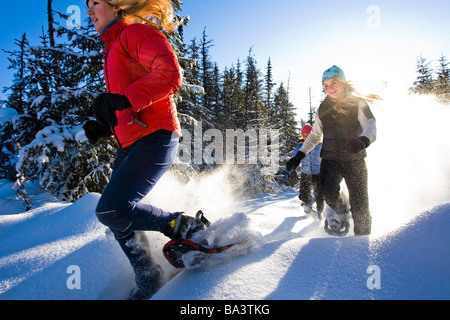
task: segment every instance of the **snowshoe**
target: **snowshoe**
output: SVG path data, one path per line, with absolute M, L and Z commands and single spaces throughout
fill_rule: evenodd
M 325 221 L 324 229 L 326 233 L 332 236 L 344 237 L 348 234 L 350 227 L 350 223 L 346 220 L 342 222 L 339 221 L 335 219 L 330 219 L 330 223 L 327 218 Z
M 248 244 L 248 239 L 236 239 L 236 242 L 226 245 L 218 245 L 214 240 L 210 243 L 216 243 L 216 245 L 210 244 L 207 239 L 206 234 L 200 233 L 202 231 L 209 232 L 207 229 L 212 225 L 204 216 L 203 212 L 199 211 L 195 218 L 183 216 L 178 220 L 174 229 L 176 235 L 163 247 L 163 254 L 170 264 L 177 268 L 186 268 L 192 270 L 197 269 L 207 262 L 212 255 L 220 253 L 227 250 L 232 247 L 239 245 L 244 245 Z M 217 229 L 211 232 L 217 232 Z
M 209 247 L 205 245 L 200 244 L 188 239 L 173 239 L 164 246 L 163 251 L 165 258 L 176 268 L 185 268 L 183 260 L 183 256 L 187 253 L 194 251 L 201 253 L 210 254 L 216 254 L 224 251 L 230 248 L 236 244 L 234 244 L 223 246 L 217 246 Z

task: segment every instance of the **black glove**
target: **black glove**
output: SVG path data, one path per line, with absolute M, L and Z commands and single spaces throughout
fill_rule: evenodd
M 303 152 L 299 151 L 298 151 L 296 155 L 287 162 L 286 167 L 286 168 L 289 173 L 292 169 L 296 169 L 299 166 L 302 159 L 306 156 Z
M 99 124 L 105 127 L 110 126 L 114 127 L 118 125 L 118 120 L 115 111 L 121 111 L 128 108 L 132 107 L 131 103 L 125 95 L 107 93 L 103 93 L 98 96 L 94 101 L 92 108 L 95 117 Z
M 85 134 L 91 144 L 96 144 L 100 138 L 104 138 L 109 137 L 112 135 L 111 129 L 108 127 L 101 126 L 97 121 L 91 120 L 82 125 L 85 132 Z
M 360 136 L 362 137 L 352 139 L 349 143 L 348 146 L 348 151 L 353 154 L 356 154 L 367 148 L 370 144 L 370 140 L 366 137 L 364 136 Z

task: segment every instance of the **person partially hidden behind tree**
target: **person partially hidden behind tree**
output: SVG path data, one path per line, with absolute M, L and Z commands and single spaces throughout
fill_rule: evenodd
M 350 209 L 354 223 L 354 235 L 367 235 L 371 233 L 372 220 L 369 210 L 368 185 L 368 174 L 365 159 L 367 155 L 366 150 L 376 139 L 376 120 L 367 103 L 382 99 L 374 95 L 363 96 L 356 93 L 354 87 L 347 81 L 343 70 L 336 66 L 334 66 L 324 72 L 322 82 L 327 95 L 316 112 L 316 119 L 311 133 L 296 156 L 289 160 L 287 164 L 288 171 L 298 166 L 303 158 L 319 143 L 323 140 L 321 155 L 322 160 L 320 169 L 319 190 L 327 204 L 337 213 L 326 217 L 325 229 L 328 233 L 336 235 L 344 235 L 344 229 L 348 227 L 348 210 L 346 202 L 340 191 L 340 184 L 344 179 L 348 189 Z

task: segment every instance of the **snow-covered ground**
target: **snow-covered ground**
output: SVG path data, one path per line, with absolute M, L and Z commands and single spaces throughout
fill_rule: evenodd
M 212 222 L 239 212 L 248 218 L 248 231 L 261 233 L 261 238 L 256 251 L 204 271 L 178 271 L 171 267 L 163 257 L 161 249 L 167 239 L 157 233 L 147 233 L 155 259 L 163 266 L 167 284 L 152 298 L 157 300 L 238 299 L 264 300 L 313 299 L 450 299 L 450 293 L 450 178 L 450 143 L 447 129 L 450 110 L 426 98 L 406 97 L 401 100 L 388 100 L 373 110 L 377 116 L 379 131 L 377 143 L 370 147 L 368 157 L 371 208 L 373 219 L 373 235 L 366 237 L 332 238 L 323 231 L 323 222 L 303 213 L 295 190 L 288 189 L 275 195 L 261 195 L 253 199 L 238 199 L 233 196 L 232 188 L 226 180 L 226 171 L 222 170 L 200 180 L 181 185 L 168 173 L 145 200 L 169 210 L 184 210 L 191 215 L 201 208 Z M 1 180 L 0 188 L 0 299 L 124 299 L 134 285 L 133 274 L 128 262 L 113 238 L 97 220 L 94 211 L 100 195 L 91 193 L 73 204 L 60 202 L 32 186 L 28 186 L 35 205 L 31 211 L 25 213 L 21 204 L 12 198 L 11 183 Z
M 154 297 L 154 299 L 180 299 L 187 300 L 210 299 L 268 299 L 272 300 L 297 299 L 450 299 L 450 235 L 447 230 L 450 225 L 450 203 L 443 204 L 421 213 L 402 227 L 380 236 L 333 238 L 326 235 L 317 219 L 302 212 L 296 192 L 291 189 L 274 196 L 267 195 L 239 203 L 242 210 L 251 221 L 250 228 L 262 233 L 261 247 L 254 253 L 234 259 L 230 262 L 205 271 L 184 271 L 175 276 L 175 271 L 163 258 L 160 249 L 166 239 L 155 234 L 147 233 L 151 240 L 153 253 L 168 272 L 167 277 L 173 277 Z M 99 195 L 91 194 L 71 205 L 66 203 L 46 202 L 40 207 L 26 213 L 2 216 L 0 220 L 0 299 L 124 299 L 134 284 L 132 270 L 114 240 L 96 220 L 94 212 Z M 70 266 L 78 266 L 80 289 L 68 289 L 75 273 Z M 1 210 L 17 209 L 12 201 Z

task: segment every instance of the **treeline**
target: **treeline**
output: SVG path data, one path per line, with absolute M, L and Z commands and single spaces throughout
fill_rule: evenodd
M 213 40 L 208 38 L 205 27 L 199 41 L 196 37 L 180 48 L 180 62 L 184 70 L 185 83 L 184 88 L 180 93 L 178 108 L 185 127 L 192 131 L 193 119 L 200 120 L 205 131 L 212 128 L 220 130 L 225 137 L 226 130 L 242 130 L 246 132 L 250 130 L 278 130 L 277 150 L 280 158 L 284 159 L 296 146 L 298 135 L 298 126 L 295 108 L 289 98 L 289 87 L 282 82 L 276 84 L 273 77 L 272 61 L 269 57 L 263 73 L 258 67 L 258 63 L 250 47 L 248 55 L 244 61 L 237 60 L 232 66 L 225 67 L 222 72 L 210 54 L 210 49 L 214 44 Z M 211 165 L 202 165 L 195 168 L 201 170 Z
M 218 65 L 210 55 L 210 49 L 213 45 L 213 40 L 209 39 L 205 28 L 200 40 L 192 39 L 188 45 L 184 45 L 180 53 L 189 63 L 183 65 L 186 80 L 190 85 L 189 89 L 182 92 L 182 101 L 178 104 L 181 113 L 202 119 L 212 127 L 220 129 L 240 128 L 244 129 L 251 128 L 271 128 L 283 130 L 292 130 L 296 127 L 295 118 L 295 109 L 289 98 L 289 88 L 282 82 L 277 85 L 274 80 L 271 60 L 269 57 L 263 74 L 260 70 L 251 47 L 245 61 L 237 60 L 235 64 L 227 67 L 221 72 Z
M 409 91 L 416 94 L 432 94 L 436 95 L 439 101 L 445 103 L 450 103 L 450 69 L 446 57 L 442 54 L 438 60 L 438 64 L 436 68 L 429 67 L 432 61 L 429 61 L 425 58 L 421 57 L 417 62 L 417 72 L 418 76 Z

